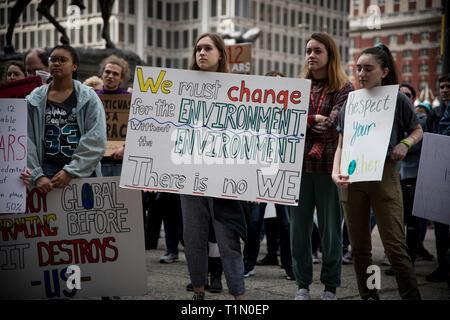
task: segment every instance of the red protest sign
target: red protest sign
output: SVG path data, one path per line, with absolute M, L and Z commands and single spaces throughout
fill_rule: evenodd
M 25 98 L 29 94 L 36 88 L 42 85 L 41 77 L 35 76 L 19 80 L 0 84 L 0 98 Z

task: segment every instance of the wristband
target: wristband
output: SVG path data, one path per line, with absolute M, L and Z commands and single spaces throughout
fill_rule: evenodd
M 408 147 L 408 151 L 412 146 L 412 145 L 408 140 L 404 139 L 399 142 L 404 144 Z

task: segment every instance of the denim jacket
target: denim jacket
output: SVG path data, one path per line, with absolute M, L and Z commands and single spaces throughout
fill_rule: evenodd
M 81 84 L 78 80 L 73 80 L 74 88 L 77 99 L 76 116 L 81 136 L 77 147 L 73 154 L 71 162 L 63 167 L 65 171 L 75 178 L 90 177 L 95 170 L 96 177 L 101 176 L 101 166 L 100 161 L 105 152 L 107 139 L 105 114 L 102 102 L 93 89 Z M 42 168 L 44 152 L 45 126 L 45 111 L 47 100 L 47 95 L 51 84 L 34 89 L 27 97 L 28 105 L 28 148 L 27 165 L 31 172 L 31 184 L 35 184 L 36 180 L 40 177 L 44 175 Z

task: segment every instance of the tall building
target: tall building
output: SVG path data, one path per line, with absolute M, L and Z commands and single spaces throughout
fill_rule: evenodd
M 438 79 L 442 72 L 442 65 L 440 53 L 442 0 L 352 0 L 350 4 L 350 12 L 349 16 L 351 45 L 350 46 L 350 60 L 347 66 L 347 70 L 352 80 L 356 83 L 356 72 L 355 64 L 360 52 L 367 47 L 371 47 L 381 42 L 389 47 L 397 64 L 398 70 L 402 82 L 408 83 L 420 92 L 427 87 L 432 90 L 435 96 L 439 95 Z
M 302 71 L 306 41 L 311 33 L 315 31 L 329 32 L 338 44 L 344 66 L 348 58 L 349 41 L 348 26 L 349 1 L 315 0 L 128 0 L 120 0 L 115 2 L 110 23 L 110 32 L 112 40 L 118 48 L 134 51 L 150 66 L 181 68 L 187 68 L 191 57 L 193 43 L 199 34 L 209 31 L 216 31 L 232 33 L 244 32 L 256 27 L 261 30 L 260 36 L 254 44 L 252 52 L 253 62 L 252 73 L 261 75 L 272 70 L 278 70 L 291 77 L 296 76 Z M 98 1 L 85 1 L 86 9 L 82 11 L 78 19 L 74 8 L 69 6 L 71 0 L 58 0 L 50 11 L 66 29 L 70 20 L 73 27 L 68 33 L 74 47 L 104 48 L 104 41 L 101 37 L 102 21 Z M 59 36 L 50 23 L 35 11 L 39 0 L 32 0 L 16 26 L 13 42 L 17 51 L 22 52 L 35 47 L 52 47 L 58 43 Z M 3 48 L 9 12 L 15 2 L 0 0 L 0 34 Z

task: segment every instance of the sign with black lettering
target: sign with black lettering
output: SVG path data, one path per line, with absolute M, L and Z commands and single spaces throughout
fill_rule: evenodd
M 0 215 L 0 299 L 35 299 L 141 295 L 146 292 L 146 274 L 142 211 L 141 193 L 119 188 L 119 177 L 98 178 L 74 179 L 63 189 L 55 189 L 46 194 L 34 189 L 27 191 L 27 205 L 25 214 L 10 214 Z M 79 280 L 76 286 L 71 285 L 71 276 Z M 70 270 L 77 271 L 73 275 Z
M 131 95 L 125 94 L 113 94 L 109 95 L 99 95 L 99 97 L 102 101 L 105 111 L 107 131 L 107 149 L 105 156 L 111 155 L 117 148 L 118 143 L 113 143 L 111 142 L 118 141 L 124 142 L 126 137 L 127 131 L 127 125 L 130 107 L 130 103 Z
M 296 206 L 298 202 L 311 80 L 246 75 L 160 68 L 142 67 L 137 66 L 135 76 L 128 125 L 125 152 L 122 166 L 120 186 L 126 188 L 242 200 L 255 200 Z

